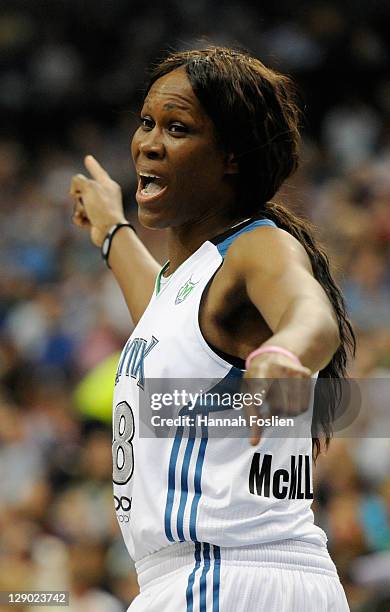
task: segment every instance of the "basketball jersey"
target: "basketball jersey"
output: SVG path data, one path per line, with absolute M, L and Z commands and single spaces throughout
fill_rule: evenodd
M 161 380 L 161 390 L 172 391 L 177 381 L 208 380 L 215 390 L 220 382 L 240 381 L 243 370 L 212 348 L 202 335 L 198 317 L 202 295 L 209 282 L 222 264 L 228 248 L 235 238 L 258 227 L 277 227 L 269 219 L 249 219 L 235 226 L 215 239 L 206 241 L 162 284 L 161 277 L 166 265 L 159 274 L 151 301 L 122 351 L 116 375 L 113 410 L 113 465 L 114 499 L 117 518 L 130 556 L 136 561 L 176 542 L 204 542 L 222 547 L 235 547 L 293 539 L 323 546 L 327 543 L 325 533 L 313 523 L 312 502 L 311 443 L 310 430 L 306 437 L 280 438 L 264 435 L 256 448 L 250 445 L 249 436 L 231 437 L 217 437 L 209 435 L 209 426 L 201 424 L 201 435 L 186 435 L 186 426 L 181 424 L 171 428 L 171 436 L 157 437 L 148 434 L 143 413 L 149 407 L 148 380 Z M 210 408 L 197 405 L 195 413 L 211 413 Z M 180 408 L 180 414 L 190 414 L 188 410 Z M 235 412 L 228 408 L 223 414 Z

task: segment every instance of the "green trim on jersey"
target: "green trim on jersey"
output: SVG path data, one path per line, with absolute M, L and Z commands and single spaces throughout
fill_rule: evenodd
M 168 269 L 170 263 L 169 259 L 163 266 L 158 274 L 156 281 L 156 296 L 160 293 L 161 287 L 161 278 L 164 272 Z M 182 267 L 184 263 L 185 263 L 189 260 L 187 259 L 183 262 L 178 267 L 169 277 L 170 278 Z
M 155 289 L 156 295 L 158 295 L 160 291 L 161 285 L 161 277 L 165 271 L 166 271 L 169 266 L 169 261 L 167 261 L 162 267 L 156 279 Z

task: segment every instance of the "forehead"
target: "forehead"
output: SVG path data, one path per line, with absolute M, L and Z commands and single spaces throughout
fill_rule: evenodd
M 151 106 L 156 105 L 160 106 L 165 110 L 172 110 L 176 109 L 183 110 L 190 112 L 203 113 L 200 103 L 194 93 L 184 67 L 181 67 L 157 79 L 150 89 L 144 101 L 144 106 Z

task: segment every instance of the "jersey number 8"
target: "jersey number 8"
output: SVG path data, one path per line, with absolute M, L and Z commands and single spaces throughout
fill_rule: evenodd
M 125 400 L 115 406 L 113 425 L 113 442 L 112 446 L 113 466 L 113 480 L 115 484 L 123 485 L 127 483 L 132 477 L 134 466 L 134 458 L 132 442 L 134 435 L 134 416 L 131 408 Z

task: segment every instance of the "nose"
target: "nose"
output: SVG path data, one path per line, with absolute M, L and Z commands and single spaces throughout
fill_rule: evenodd
M 165 152 L 165 148 L 163 143 L 156 136 L 149 132 L 142 140 L 139 145 L 140 152 L 144 155 L 149 159 L 160 159 L 164 157 Z

